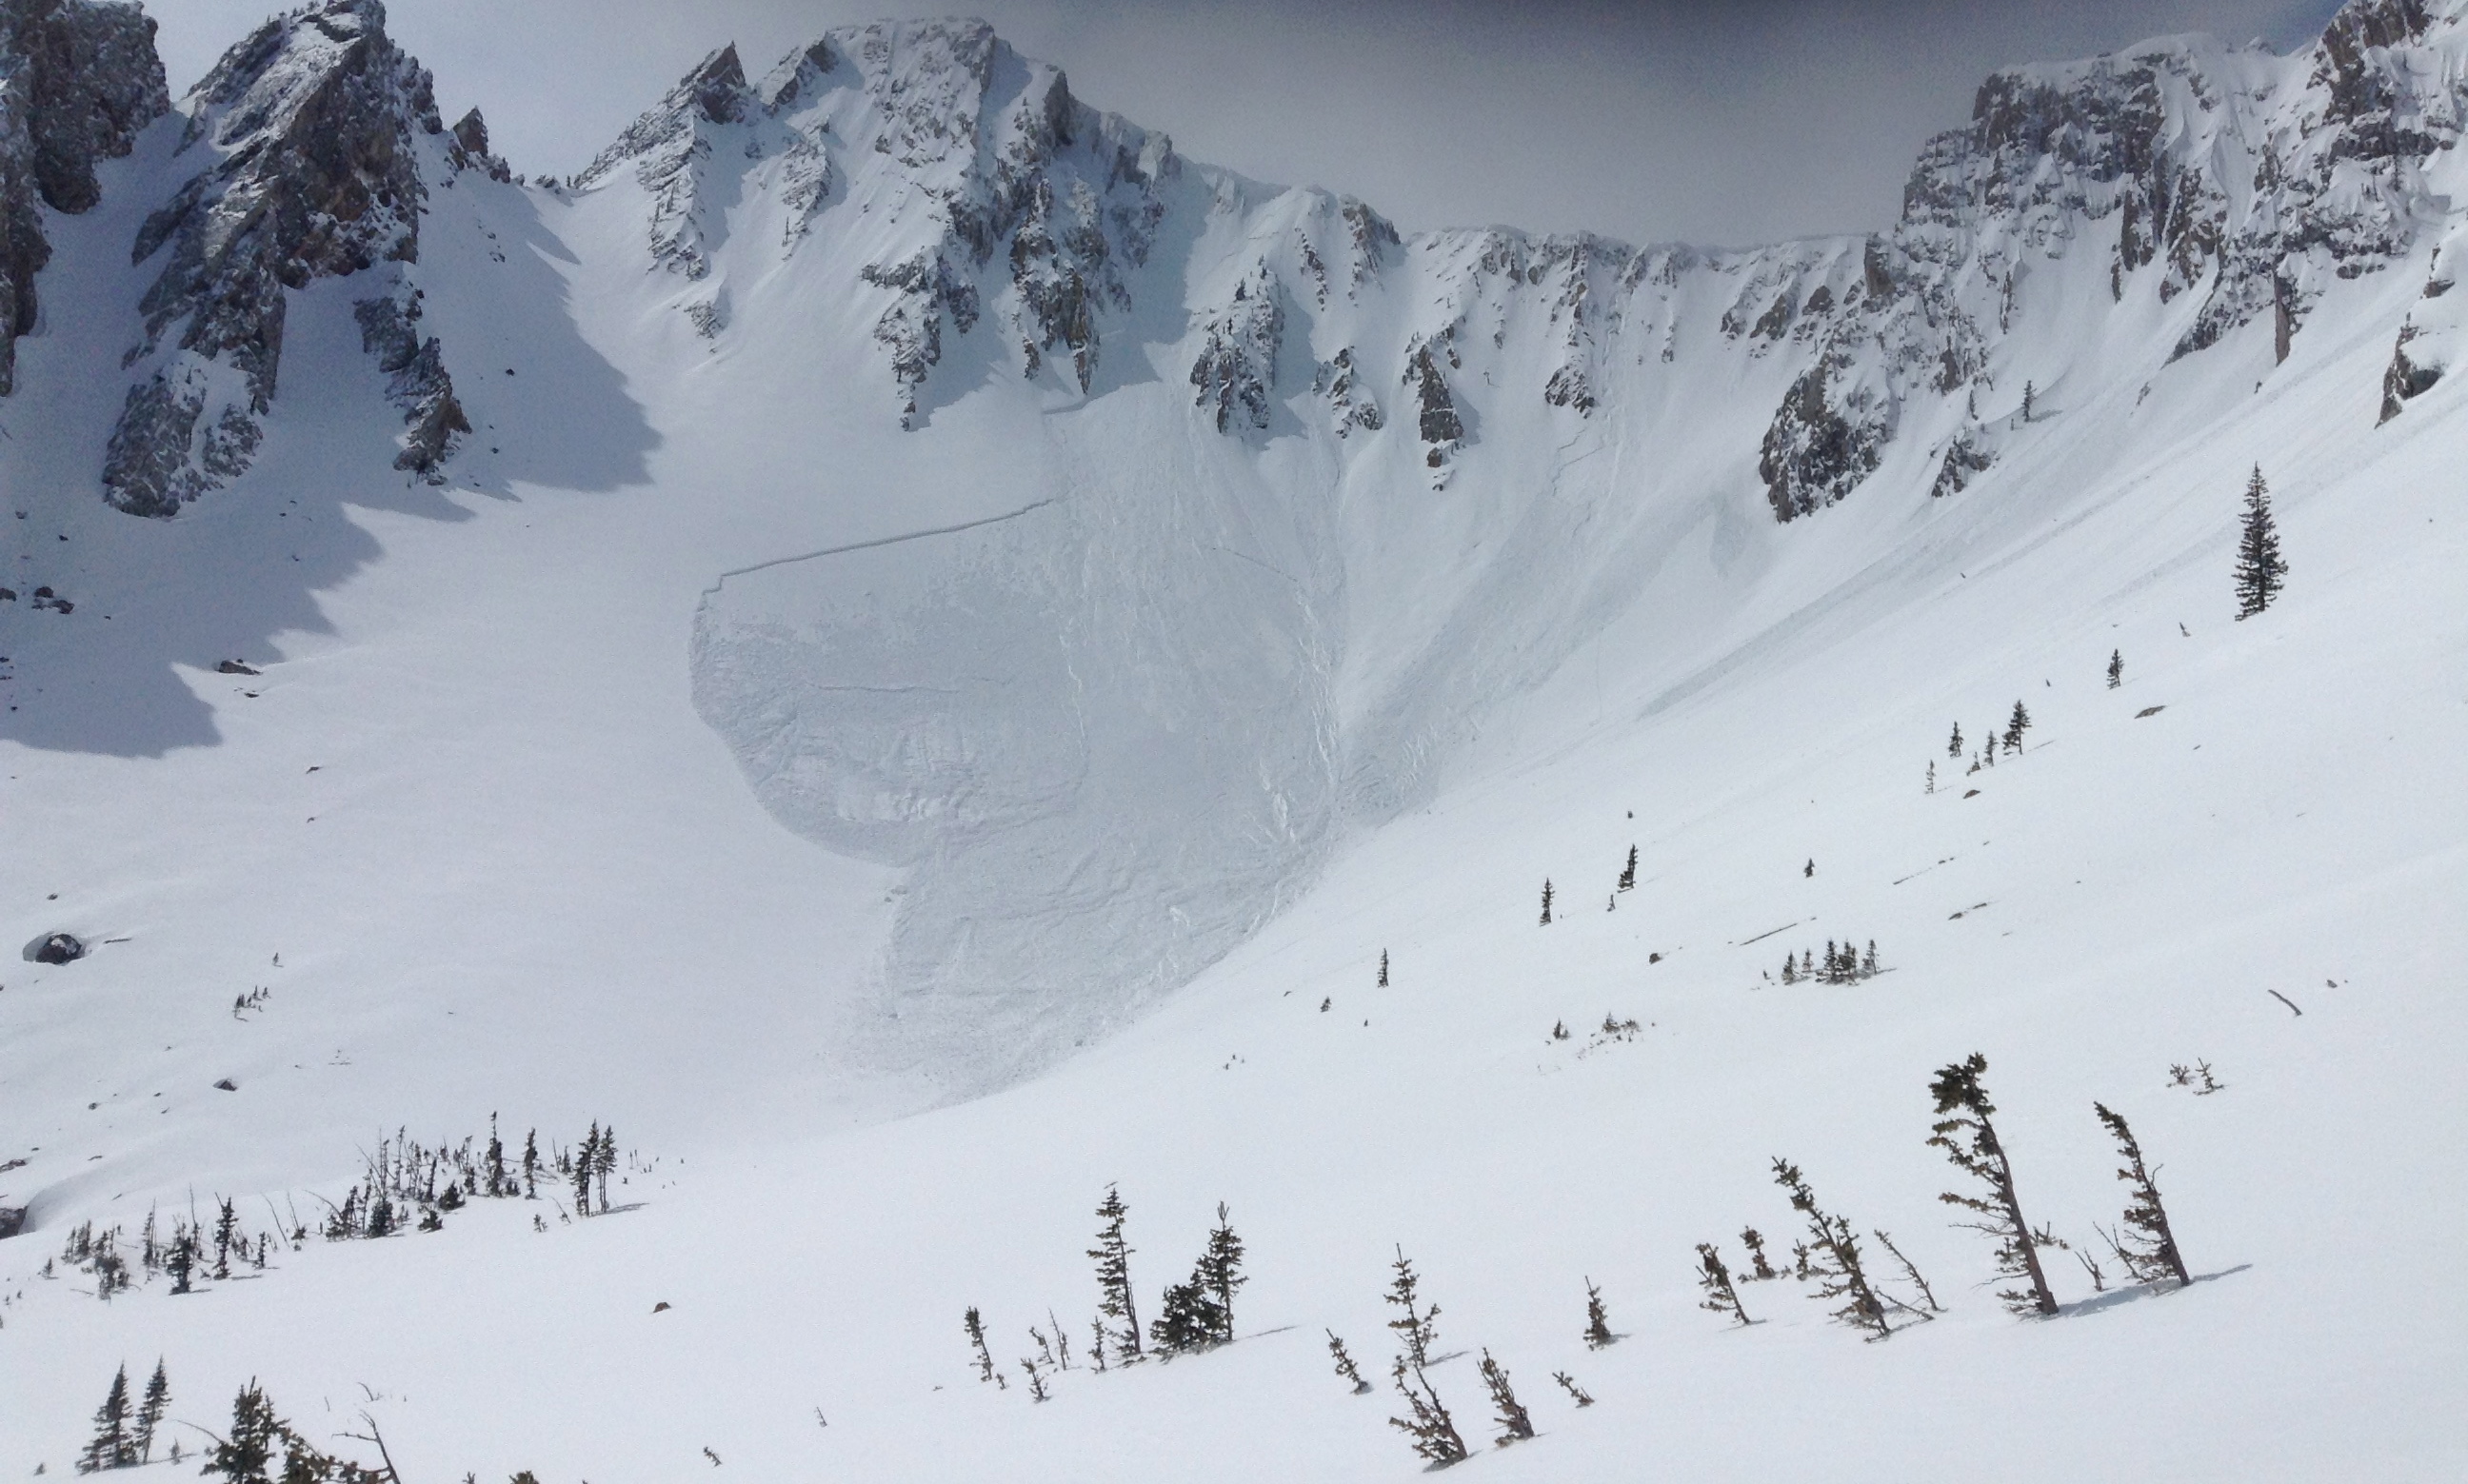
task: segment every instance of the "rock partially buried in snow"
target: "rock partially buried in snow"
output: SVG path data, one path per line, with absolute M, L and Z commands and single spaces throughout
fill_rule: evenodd
M 217 663 L 216 669 L 218 674 L 255 676 L 263 673 L 237 659 L 225 659 Z
M 212 1085 L 217 1089 L 235 1093 L 238 1089 L 235 1080 L 229 1078 L 217 1079 Z
M 39 936 L 26 946 L 22 955 L 25 961 L 52 965 L 64 965 L 84 957 L 87 951 L 86 946 L 77 937 L 65 931 L 57 931 Z

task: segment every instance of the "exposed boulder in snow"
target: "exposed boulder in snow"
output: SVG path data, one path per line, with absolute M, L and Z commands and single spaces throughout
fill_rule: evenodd
M 87 947 L 76 936 L 65 931 L 55 931 L 40 936 L 26 946 L 23 955 L 26 961 L 49 965 L 65 965 L 86 956 Z
M 107 448 L 103 479 L 107 498 L 130 514 L 164 516 L 248 468 L 276 394 L 287 289 L 418 257 L 418 220 L 425 193 L 414 140 L 442 133 L 429 76 L 387 38 L 377 0 L 325 0 L 267 22 L 225 56 L 182 103 L 189 116 L 182 152 L 198 151 L 203 168 L 142 226 L 132 256 L 141 263 L 162 255 L 163 267 L 143 300 L 145 338 L 126 357 L 140 372 Z
M 457 169 L 478 169 L 501 183 L 512 183 L 514 177 L 509 166 L 490 151 L 487 126 L 479 109 L 475 105 L 453 125 L 449 132 L 453 145 L 448 157 Z
M 88 210 L 100 197 L 94 164 L 128 153 L 137 132 L 169 110 L 164 73 L 152 44 L 156 25 L 135 5 L 101 0 L 0 0 L 0 396 L 13 390 L 16 338 L 34 329 L 36 313 L 35 276 L 51 256 L 37 206 L 74 215 Z

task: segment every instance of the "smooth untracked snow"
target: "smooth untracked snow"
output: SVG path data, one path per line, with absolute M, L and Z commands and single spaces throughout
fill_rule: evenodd
M 0 969 L 0 1205 L 35 1198 L 34 1231 L 0 1244 L 0 1471 L 68 1470 L 114 1367 L 167 1359 L 180 1422 L 219 1430 L 248 1377 L 321 1441 L 377 1415 L 405 1476 L 670 1481 L 684 1473 L 913 1480 L 1408 1477 L 1393 1395 L 1351 1396 L 1328 1370 L 1323 1327 L 1385 1381 L 1384 1267 L 1402 1243 L 1444 1310 L 1438 1383 L 1487 1478 L 2443 1478 L 2467 1472 L 2468 1292 L 2455 1275 L 2468 856 L 2468 627 L 2459 383 L 2437 385 L 2379 428 L 2380 378 L 2424 263 L 2333 286 L 2281 365 L 2266 321 L 2169 363 L 2184 303 L 2114 306 L 2094 254 L 2035 277 L 2037 409 L 1968 491 L 1932 500 L 1920 449 L 1818 517 L 1778 527 L 1737 460 L 1777 389 L 1671 376 L 1658 424 L 1497 418 L 1435 488 L 1414 460 L 1345 461 L 1294 427 L 1229 441 L 1194 416 L 1175 356 L 1085 400 L 992 373 L 909 435 L 885 425 L 864 322 L 811 274 L 740 288 L 735 317 L 770 332 L 703 341 L 643 267 L 631 186 L 573 197 L 467 181 L 430 203 L 423 269 L 503 290 L 429 298 L 476 426 L 452 489 L 404 485 L 340 284 L 294 297 L 283 406 L 253 475 L 166 526 L 103 510 L 67 450 L 113 408 L 58 375 L 126 338 L 126 213 L 51 222 L 61 254 L 9 415 L 7 562 L 77 601 L 70 616 L 0 606 L 9 662 L 0 879 L 11 944 L 62 927 L 98 946 L 84 963 Z M 277 1252 L 273 1268 L 182 1298 L 36 1275 L 68 1228 L 240 1197 L 244 1226 L 339 1194 L 382 1131 L 459 1139 L 490 1116 L 569 1146 L 601 1118 L 635 1152 L 612 1217 L 568 1224 L 555 1202 L 477 1202 L 432 1234 Z M 1990 1296 L 1988 1242 L 1950 1227 L 1926 1082 L 1979 1049 L 2030 1218 L 2095 1256 L 2125 1198 L 2092 1100 L 2134 1120 L 2200 1283 L 2184 1293 L 2094 1292 L 2071 1255 L 2047 1251 L 2064 1316 L 2015 1321 Z M 1196 1256 L 1221 1199 L 1252 1250 L 1235 1346 L 1025 1393 L 1017 1362 L 1052 1312 L 1085 1348 L 1095 1202 L 1120 1182 L 1144 1306 Z M 1801 1233 L 1766 1169 L 1781 1153 L 1860 1229 L 1892 1232 L 1951 1313 L 1867 1346 L 1787 1281 L 1746 1286 L 1749 1331 L 1695 1308 L 1693 1245 L 1758 1226 L 1779 1258 Z M 2291 585 L 2267 614 L 2231 622 L 2237 495 L 2257 463 L 2274 489 Z M 1783 952 L 1875 939 L 1886 972 L 1856 988 L 1774 983 Z M 1508 1366 L 1543 1436 L 1495 1451 L 1474 1367 L 1481 1346 Z M 2000 730 L 2017 697 L 2035 719 L 2023 753 L 1972 774 L 1944 742 Z M 1010 1389 L 976 1382 L 959 1317 L 984 1309 Z M 1588 1275 L 1625 1339 L 1599 1353 L 1580 1342 Z M 106 204 L 161 163 L 161 139 L 106 171 Z M 2227 1086 L 2198 1097 L 2167 1072 L 2202 1061 Z M 1577 1412 L 1549 1381 L 1565 1367 L 1600 1402 Z

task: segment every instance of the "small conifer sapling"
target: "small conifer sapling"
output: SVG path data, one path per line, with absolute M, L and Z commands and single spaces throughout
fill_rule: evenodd
M 1324 1331 L 1328 1337 L 1328 1349 L 1333 1360 L 1336 1374 L 1348 1382 L 1355 1394 L 1368 1394 L 1374 1389 L 1371 1383 L 1361 1376 L 1344 1342 L 1332 1331 Z
M 1504 1447 L 1516 1442 L 1533 1438 L 1536 1434 L 1528 1410 L 1517 1398 L 1508 1373 L 1492 1357 L 1486 1348 L 1482 1353 L 1480 1370 L 1496 1410 L 1496 1420 L 1500 1431 L 1495 1441 L 1497 1446 Z
M 1588 1277 L 1586 1281 L 1587 1294 L 1587 1324 L 1583 1337 L 1588 1348 L 1599 1350 L 1615 1342 L 1617 1337 L 1609 1328 L 1606 1308 L 1599 1290 Z
M 1629 853 L 1625 866 L 1617 881 L 1617 891 L 1626 892 L 1634 888 L 1639 860 L 1637 847 L 1633 844 Z
M 1133 1250 L 1128 1246 L 1124 1229 L 1128 1211 L 1115 1187 L 1110 1183 L 1097 1212 L 1102 1223 L 1096 1245 L 1085 1254 L 1096 1263 L 1101 1298 L 1100 1313 L 1121 1324 L 1114 1344 L 1117 1359 L 1126 1363 L 1138 1360 L 1143 1354 L 1141 1334 L 1127 1260 Z
M 1435 1321 L 1441 1310 L 1435 1303 L 1424 1307 L 1419 1298 L 1419 1276 L 1400 1246 L 1392 1267 L 1392 1286 L 1383 1300 L 1400 1313 L 1386 1324 L 1396 1334 L 1400 1351 L 1406 1362 L 1418 1370 L 1429 1363 L 1429 1353 L 1437 1338 Z
M 1963 736 L 1958 721 L 1953 725 L 1952 735 L 1947 751 L 1949 757 L 1959 759 L 1963 756 Z
M 1387 950 L 1383 948 L 1381 955 L 1376 987 L 1383 989 L 1389 987 L 1389 955 Z
M 1975 1053 L 1965 1061 L 1941 1068 L 1930 1088 L 1942 1120 L 1933 1125 L 1930 1145 L 1945 1150 L 1952 1164 L 1985 1187 L 1980 1194 L 1944 1193 L 1939 1199 L 1979 1215 L 1980 1221 L 1962 1223 L 1996 1240 L 1998 1271 L 2005 1277 L 2027 1280 L 2028 1288 L 2004 1290 L 1999 1295 L 2015 1313 L 2048 1315 L 2058 1311 L 2039 1259 L 2037 1242 L 2019 1206 L 2010 1162 L 1992 1124 L 1994 1107 L 1980 1080 L 1987 1064 L 1982 1054 Z
M 1389 1418 L 1390 1425 L 1407 1435 L 1416 1453 L 1441 1468 L 1464 1460 L 1470 1452 L 1446 1407 L 1419 1367 L 1409 1366 L 1402 1355 L 1394 1363 L 1391 1376 L 1396 1388 L 1406 1403 L 1409 1416 Z
M 1594 1404 L 1594 1399 L 1565 1371 L 1554 1372 L 1553 1380 L 1567 1392 L 1576 1405 L 1581 1408 Z
M 991 1356 L 980 1313 L 976 1307 L 971 1306 L 966 1311 L 964 1318 L 964 1331 L 975 1354 L 982 1382 L 994 1380 L 995 1367 Z
M 1700 1243 L 1697 1247 L 1701 1267 L 1699 1286 L 1706 1295 L 1699 1307 L 1707 1311 L 1728 1316 L 1743 1328 L 1754 1322 L 1747 1315 L 1739 1298 L 1731 1274 L 1714 1244 Z
M 1752 1267 L 1746 1281 L 1761 1281 L 1773 1279 L 1781 1276 L 1771 1265 L 1766 1252 L 1764 1238 L 1755 1228 L 1744 1228 L 1741 1235 L 1744 1245 L 1750 1256 Z
M 2114 650 L 2106 673 L 2108 689 L 2114 690 L 2121 687 L 2123 668 L 2120 650 Z
M 1806 1217 L 1813 1241 L 1794 1246 L 1799 1275 L 1817 1282 L 1817 1299 L 1840 1303 L 1830 1313 L 1837 1322 L 1870 1332 L 1870 1340 L 1886 1338 L 1892 1333 L 1885 1308 L 1867 1279 L 1861 1252 L 1848 1220 L 1827 1212 L 1818 1204 L 1799 1168 L 1777 1156 L 1771 1163 L 1776 1181 L 1788 1192 L 1793 1208 Z
M 2094 1103 L 2095 1114 L 2116 1142 L 2122 1165 L 2116 1176 L 2129 1184 L 2130 1199 L 2122 1218 L 2122 1233 L 2110 1237 L 2111 1244 L 2136 1280 L 2150 1284 L 2172 1278 L 2179 1287 L 2189 1286 L 2192 1280 L 2179 1251 L 2153 1175 L 2126 1120 L 2101 1104 Z
M 1553 890 L 1551 881 L 1546 878 L 1542 885 L 1540 922 L 1541 925 L 1549 925 L 1553 921 L 1552 911 Z

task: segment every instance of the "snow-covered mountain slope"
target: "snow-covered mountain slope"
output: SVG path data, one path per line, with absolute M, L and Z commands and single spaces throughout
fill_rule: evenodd
M 111 159 L 89 209 L 34 208 L 50 253 L 2 424 L 0 895 L 18 938 L 74 931 L 92 956 L 0 972 L 1 1190 L 32 1228 L 0 1244 L 0 1468 L 68 1467 L 112 1365 L 166 1356 L 183 1420 L 215 1428 L 248 1376 L 327 1444 L 367 1405 L 414 1474 L 651 1480 L 706 1468 L 885 1478 L 1404 1475 L 1392 1396 L 1356 1397 L 1327 1374 L 1324 1327 L 1384 1379 L 1383 1266 L 1402 1241 L 1446 1310 L 1436 1383 L 1480 1449 L 1479 1346 L 1508 1364 L 1545 1435 L 1466 1466 L 1513 1475 L 1759 1477 L 1820 1458 L 1829 1476 L 2297 1478 L 2456 1474 L 2462 1290 L 2440 1265 L 2458 1198 L 2424 1176 L 2457 1142 L 2462 705 L 2452 243 L 2463 31 L 2455 9 L 2358 3 L 2293 57 L 2181 38 L 1991 79 L 1972 125 L 1931 145 L 1890 232 L 1741 252 L 1390 229 L 1367 206 L 1200 166 L 965 22 L 834 31 L 757 80 L 719 51 L 574 182 L 520 184 L 471 118 L 447 130 L 369 0 L 282 17 Z M 621 1220 L 482 1199 L 396 1240 L 303 1244 L 172 1302 L 164 1273 L 102 1305 L 64 1234 L 240 1201 L 245 1231 L 317 1224 L 384 1130 L 486 1134 L 571 1147 L 594 1118 L 622 1130 Z M 1089 1210 L 1108 1181 L 1130 1198 L 1144 1306 L 1227 1200 L 1253 1254 L 1234 1347 L 1025 1390 L 1026 1326 L 1087 1328 Z M 1949 1313 L 1864 1347 L 1787 1281 L 1748 1286 L 1749 1332 L 1694 1309 L 1694 1244 L 1800 1235 L 1766 1167 L 1776 1153 L 1919 1263 Z M 1981 1049 L 2029 1211 L 2109 1270 L 2049 1248 L 2064 1316 L 2022 1324 L 1988 1296 L 1989 1243 L 1945 1225 L 1927 1078 Z M 2134 1120 L 2202 1282 L 2165 1296 L 2122 1288 L 2092 1233 L 2122 1201 L 2092 1098 Z M 154 386 L 205 389 L 151 519 L 106 474 Z M 2263 468 L 2294 570 L 2277 605 L 2232 622 L 2236 496 Z M 1782 952 L 1875 939 L 1886 972 L 1852 987 L 1775 982 Z M 2019 696 L 2036 720 L 2022 752 L 1964 771 Z M 976 1382 L 959 1314 L 990 1318 L 1008 1388 Z M 1597 1353 L 1578 1339 L 1588 1275 L 1628 1339 Z M 245 468 L 206 463 L 231 416 L 252 427 Z M 1547 1381 L 1565 1367 L 1600 1400 L 1576 1411 Z

